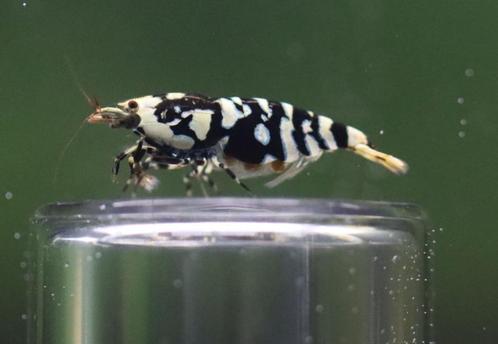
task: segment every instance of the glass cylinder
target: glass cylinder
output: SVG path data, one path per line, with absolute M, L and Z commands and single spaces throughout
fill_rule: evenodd
M 170 343 L 174 344 L 337 343 L 421 343 L 427 340 L 428 311 L 426 265 L 423 252 L 425 232 L 423 215 L 418 207 L 412 204 L 315 200 L 218 198 L 198 199 L 183 198 L 51 204 L 42 208 L 36 214 L 34 228 L 38 252 L 30 313 L 30 343 L 46 344 Z

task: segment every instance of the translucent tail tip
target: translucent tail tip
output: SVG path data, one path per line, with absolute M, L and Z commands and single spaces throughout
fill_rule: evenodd
M 379 164 L 383 166 L 390 171 L 398 175 L 402 175 L 408 172 L 409 168 L 407 163 L 393 156 L 383 153 L 372 148 L 365 144 L 358 144 L 351 148 L 355 153 L 369 160 Z

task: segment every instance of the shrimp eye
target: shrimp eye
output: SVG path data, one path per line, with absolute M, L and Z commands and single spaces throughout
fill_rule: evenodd
M 127 103 L 129 104 L 127 104 L 130 109 L 134 109 L 138 108 L 138 103 L 136 101 L 132 100 Z

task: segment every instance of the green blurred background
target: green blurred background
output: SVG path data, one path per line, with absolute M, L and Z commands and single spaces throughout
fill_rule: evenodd
M 0 26 L 0 152 L 2 156 L 0 186 L 1 295 L 0 332 L 3 343 L 25 343 L 25 301 L 28 220 L 36 208 L 48 202 L 131 197 L 110 179 L 111 158 L 135 138 L 130 132 L 99 127 L 84 127 L 60 165 L 59 179 L 53 183 L 58 156 L 90 109 L 81 95 L 65 60 L 66 55 L 87 92 L 98 97 L 104 104 L 161 91 L 189 91 L 215 95 L 260 96 L 290 102 L 364 129 L 378 147 L 407 160 L 412 168 L 406 177 L 397 177 L 346 152 L 324 157 L 301 175 L 272 191 L 264 188 L 260 179 L 247 182 L 260 196 L 341 198 L 416 202 L 425 208 L 431 219 L 436 253 L 433 277 L 437 294 L 435 301 L 436 339 L 438 343 L 494 343 L 498 342 L 497 232 L 495 216 L 497 200 L 498 44 L 495 34 L 498 29 L 498 1 L 391 1 L 387 0 L 281 1 L 132 1 L 2 0 Z M 181 172 L 161 173 L 161 188 L 151 195 L 140 193 L 137 197 L 182 196 Z M 245 195 L 225 175 L 215 175 L 224 195 Z

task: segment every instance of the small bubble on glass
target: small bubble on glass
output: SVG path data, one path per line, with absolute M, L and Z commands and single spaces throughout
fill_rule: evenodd
M 173 285 L 174 287 L 179 289 L 180 288 L 183 286 L 183 283 L 181 279 L 176 279 L 173 281 Z

